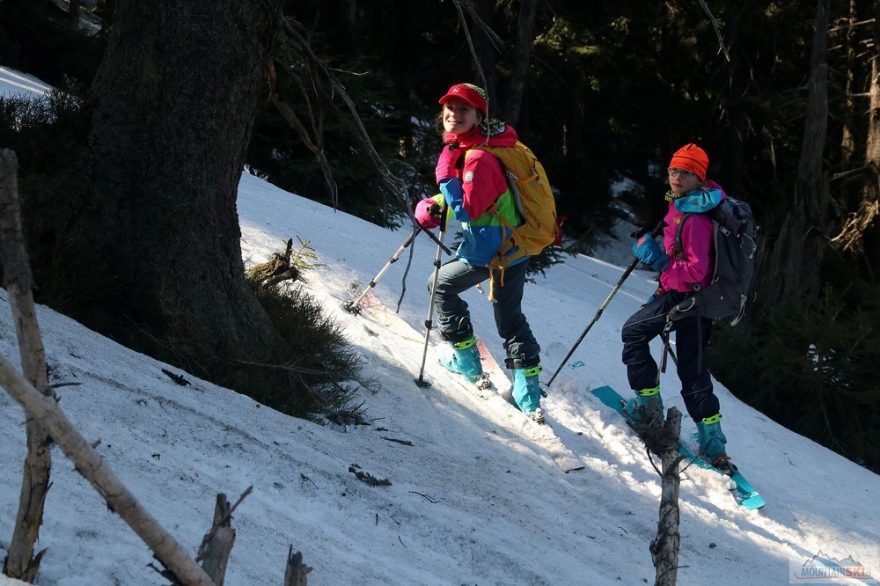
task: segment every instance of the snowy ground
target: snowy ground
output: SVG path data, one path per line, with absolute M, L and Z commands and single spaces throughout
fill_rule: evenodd
M 62 408 L 154 516 L 194 552 L 210 522 L 217 491 L 234 499 L 252 484 L 255 492 L 240 505 L 232 522 L 238 533 L 226 577 L 229 585 L 281 584 L 288 545 L 303 553 L 311 585 L 386 584 L 414 585 L 507 584 L 574 585 L 651 583 L 654 577 L 648 545 L 656 530 L 660 483 L 640 444 L 616 415 L 593 398 L 588 389 L 607 383 L 627 393 L 620 353 L 619 327 L 655 287 L 645 273 L 633 273 L 552 386 L 544 403 L 550 425 L 539 428 L 491 392 L 483 396 L 446 374 L 435 362 L 444 345 L 432 336 L 426 373 L 431 389 L 416 387 L 428 300 L 425 286 L 435 248 L 424 236 L 417 237 L 402 310 L 394 314 L 408 252 L 381 280 L 358 317 L 342 311 L 340 305 L 376 274 L 406 237 L 282 191 L 250 175 L 243 175 L 238 196 L 244 258 L 261 263 L 288 238 L 310 240 L 324 266 L 308 274 L 305 288 L 339 321 L 364 358 L 366 374 L 382 381 L 378 393 L 363 395 L 372 425 L 345 428 L 320 426 L 278 413 L 240 395 L 185 374 L 192 386 L 177 386 L 161 370 L 167 366 L 126 349 L 43 307 L 38 313 L 54 381 L 80 384 L 58 388 Z M 879 477 L 779 425 L 739 401 L 718 384 L 730 452 L 769 503 L 761 512 L 738 509 L 719 474 L 687 469 L 681 488 L 681 584 L 756 585 L 806 582 L 802 566 L 818 554 L 838 560 L 850 558 L 876 577 L 880 571 Z M 148 585 L 165 583 L 148 566 L 152 555 L 57 451 L 40 543 L 47 550 L 38 583 L 49 585 Z M 620 276 L 621 267 L 581 255 L 555 267 L 526 289 L 524 307 L 543 350 L 546 381 Z M 23 411 L 0 390 L 0 552 L 4 556 L 15 520 L 24 447 Z M 487 301 L 475 290 L 468 294 L 476 329 L 497 359 L 503 358 Z M 0 290 L 0 352 L 17 362 L 16 342 L 4 291 Z M 674 372 L 662 378 L 666 403 L 683 409 Z M 392 485 L 374 488 L 354 478 L 352 464 Z M 565 474 L 556 462 L 584 466 Z

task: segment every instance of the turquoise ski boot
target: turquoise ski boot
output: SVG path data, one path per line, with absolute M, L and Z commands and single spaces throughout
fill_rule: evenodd
M 729 456 L 726 453 L 725 445 L 727 441 L 725 436 L 721 428 L 721 414 L 719 413 L 697 422 L 698 438 L 701 452 L 710 463 L 715 467 L 723 471 L 727 471 L 732 467 Z
M 641 422 L 643 415 L 649 420 L 658 417 L 662 418 L 664 414 L 663 402 L 660 393 L 660 386 L 643 389 L 635 391 L 636 397 L 627 401 L 624 410 L 625 417 L 635 422 Z
M 476 344 L 476 340 L 475 336 L 471 336 L 467 339 L 460 342 L 452 343 L 453 351 L 453 355 L 447 359 L 441 359 L 441 363 L 445 368 L 454 373 L 463 375 L 469 382 L 474 383 L 478 382 L 482 377 L 483 373 L 479 350 Z
M 537 423 L 541 424 L 545 423 L 543 410 L 540 406 L 541 397 L 547 394 L 540 388 L 539 375 L 542 370 L 540 364 L 531 367 L 521 368 L 513 368 L 513 383 L 512 398 L 518 408 L 531 419 Z

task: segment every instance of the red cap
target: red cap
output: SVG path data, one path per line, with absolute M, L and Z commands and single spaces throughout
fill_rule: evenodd
M 454 97 L 460 98 L 468 104 L 481 112 L 485 117 L 487 104 L 486 99 L 486 92 L 481 88 L 475 85 L 467 83 L 462 83 L 451 86 L 445 95 L 439 99 L 439 104 L 444 104 L 450 99 Z
M 707 153 L 701 148 L 695 144 L 689 143 L 675 152 L 669 164 L 669 168 L 681 169 L 692 172 L 698 176 L 701 181 L 705 181 L 709 163 L 709 159 Z

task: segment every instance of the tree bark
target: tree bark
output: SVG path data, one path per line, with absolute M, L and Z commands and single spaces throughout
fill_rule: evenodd
M 849 0 L 849 7 L 848 26 L 846 38 L 846 78 L 844 90 L 844 108 L 842 122 L 841 157 L 844 164 L 851 162 L 855 153 L 855 136 L 853 129 L 857 117 L 854 97 L 855 85 L 856 54 L 857 46 L 856 23 L 858 19 L 856 8 L 856 0 Z
M 246 286 L 235 198 L 258 99 L 268 93 L 262 75 L 280 16 L 280 0 L 163 1 L 147 3 L 119 0 L 107 51 L 93 84 L 94 116 L 90 139 L 95 157 L 95 197 L 91 212 L 78 229 L 90 263 L 97 263 L 93 317 L 90 325 L 156 357 L 190 368 L 236 363 L 240 358 L 267 363 L 280 342 L 269 320 Z
M 55 400 L 42 394 L 18 374 L 8 360 L 0 355 L 0 383 L 16 401 L 22 405 L 30 417 L 41 422 L 49 431 L 52 437 L 67 457 L 73 462 L 75 467 L 105 499 L 109 508 L 120 516 L 151 549 L 159 560 L 183 585 L 213 586 L 213 582 L 175 539 L 163 529 L 141 505 L 109 468 L 100 456 L 76 430 L 61 410 Z
M 513 69 L 508 92 L 505 110 L 505 119 L 515 127 L 518 127 L 523 104 L 526 84 L 531 63 L 532 48 L 534 41 L 534 26 L 536 0 L 521 0 L 519 12 Z
M 789 214 L 785 219 L 762 272 L 760 294 L 756 304 L 760 313 L 765 313 L 786 298 L 802 296 L 814 299 L 820 289 L 819 270 L 828 237 L 828 210 L 830 199 L 828 179 L 823 170 L 823 153 L 827 132 L 828 107 L 826 49 L 830 0 L 818 0 L 814 23 L 814 30 L 808 98 L 805 116 L 805 125 L 794 195 Z
M 0 155 L 0 258 L 3 268 L 3 284 L 9 295 L 9 302 L 16 329 L 20 358 L 25 378 L 42 394 L 52 396 L 48 381 L 45 353 L 38 326 L 32 292 L 33 282 L 27 254 L 25 250 L 17 186 L 17 158 L 11 150 L 1 150 Z M 51 439 L 42 424 L 36 418 L 29 418 L 26 423 L 27 453 L 24 464 L 18 512 L 4 567 L 4 573 L 11 577 L 32 582 L 38 573 L 40 561 L 45 550 L 34 556 L 34 547 L 38 538 L 46 497 L 48 493 L 52 461 L 51 456 Z
M 871 281 L 875 283 L 880 272 L 880 259 L 877 254 L 880 247 L 877 232 L 878 221 L 880 221 L 880 53 L 880 9 L 880 1 L 875 1 L 872 37 L 872 44 L 875 49 L 871 57 L 870 81 L 868 90 L 869 102 L 867 116 L 867 127 L 865 149 L 864 180 L 857 209 L 846 217 L 839 233 L 833 240 L 834 244 L 844 251 L 862 255 Z

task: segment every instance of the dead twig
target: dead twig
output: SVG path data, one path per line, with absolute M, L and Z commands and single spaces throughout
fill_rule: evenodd
M 408 446 L 414 446 L 414 445 L 411 441 L 407 440 L 403 440 L 389 437 L 382 436 L 381 439 L 392 442 L 397 443 Z
M 362 470 L 358 464 L 352 464 L 349 468 L 349 472 L 353 473 L 359 480 L 371 486 L 391 486 L 392 484 L 389 479 L 379 479 L 369 473 Z

